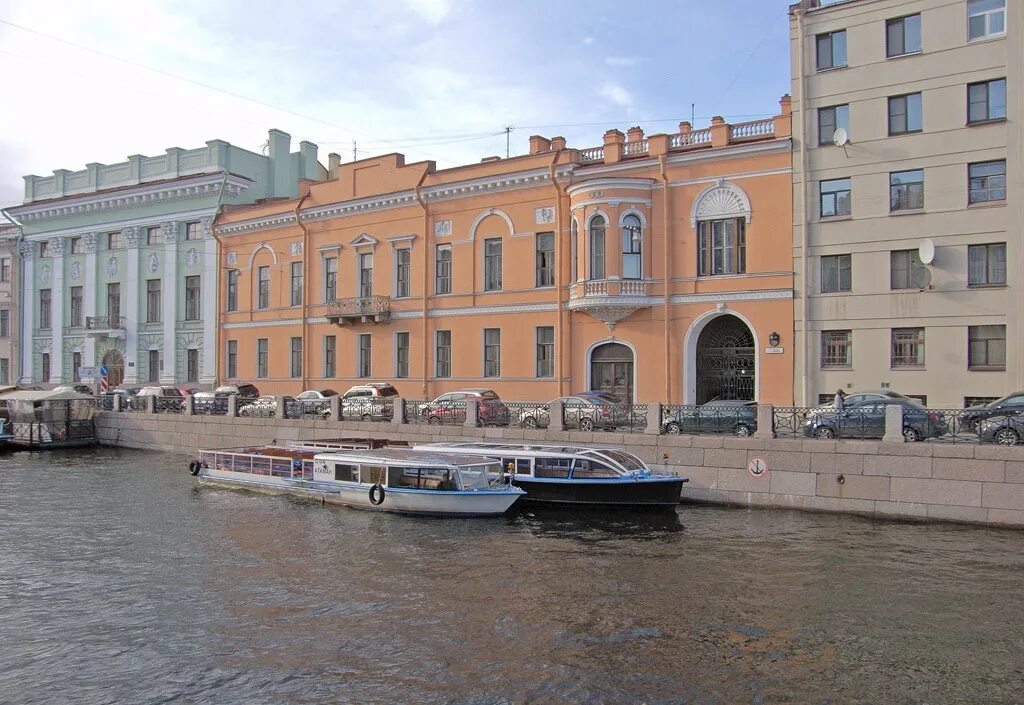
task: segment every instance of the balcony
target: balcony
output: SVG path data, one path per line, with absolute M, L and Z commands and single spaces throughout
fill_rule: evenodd
M 639 309 L 649 307 L 657 303 L 658 299 L 648 296 L 648 282 L 639 280 L 623 280 L 604 279 L 580 282 L 571 285 L 568 307 L 571 311 L 579 311 L 584 312 L 605 323 L 611 332 L 617 322 L 624 319 Z
M 342 299 L 337 299 L 329 303 L 326 318 L 328 322 L 341 326 L 351 323 L 384 323 L 389 321 L 391 316 L 390 304 L 392 298 L 385 296 L 370 296 L 368 297 L 357 297 Z
M 107 337 L 114 338 L 124 338 L 126 335 L 126 320 L 124 316 L 116 315 L 107 315 L 105 316 L 92 316 L 86 317 L 86 335 L 90 337 L 97 338 Z

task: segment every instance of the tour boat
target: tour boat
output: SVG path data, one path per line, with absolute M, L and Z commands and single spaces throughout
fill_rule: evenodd
M 651 471 L 637 456 L 619 449 L 555 445 L 516 444 L 494 442 L 441 442 L 415 445 L 413 450 L 500 458 L 503 471 L 513 476 L 513 483 L 526 491 L 525 501 L 566 505 L 594 505 L 636 508 L 651 507 L 674 507 L 679 503 L 681 487 L 688 479 L 669 474 L 661 474 Z
M 407 447 L 374 447 L 380 443 L 342 443 L 319 442 L 285 447 L 201 451 L 198 459 L 191 462 L 190 472 L 206 484 L 240 487 L 261 491 L 288 493 L 346 506 L 411 514 L 447 516 L 494 516 L 503 514 L 525 491 L 512 485 L 495 458 L 474 455 L 415 451 Z

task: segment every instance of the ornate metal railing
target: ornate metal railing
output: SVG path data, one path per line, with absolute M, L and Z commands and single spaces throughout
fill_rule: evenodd
M 689 132 L 676 134 L 670 136 L 670 148 L 679 148 L 698 145 L 711 144 L 711 132 L 710 128 L 705 128 L 700 130 L 693 130 Z
M 86 330 L 124 330 L 126 327 L 126 317 L 118 315 L 108 315 L 104 316 L 92 316 L 86 317 Z
M 405 423 L 414 424 L 445 425 L 464 425 L 466 421 L 466 401 L 435 403 L 431 401 L 406 401 L 405 410 Z
M 369 296 L 367 297 L 356 297 L 332 300 L 328 305 L 327 318 L 342 319 L 361 317 L 373 317 L 378 320 L 390 318 L 391 306 L 391 298 L 387 296 Z
M 816 411 L 816 407 L 790 407 L 774 406 L 773 411 L 773 427 L 777 436 L 790 437 L 801 437 L 805 435 L 805 430 L 808 418 Z
M 768 118 L 769 119 L 756 120 L 729 126 L 729 135 L 730 141 L 738 141 L 773 136 L 774 134 L 774 119 Z
M 391 421 L 394 415 L 394 398 L 380 397 L 358 397 L 341 400 L 341 416 L 342 420 L 359 421 Z
M 510 427 L 533 428 L 548 428 L 550 424 L 550 410 L 547 402 L 516 402 L 503 402 L 509 413 L 509 420 L 508 424 Z
M 156 413 L 175 414 L 180 414 L 184 412 L 185 408 L 185 399 L 182 397 L 166 397 L 156 396 L 154 403 Z M 141 397 L 140 400 L 145 404 L 145 397 Z
M 330 417 L 330 399 L 287 399 L 285 402 L 285 417 L 293 419 L 325 419 Z

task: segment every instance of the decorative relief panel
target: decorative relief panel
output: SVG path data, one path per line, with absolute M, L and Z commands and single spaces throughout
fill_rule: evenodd
M 695 201 L 691 214 L 691 225 L 695 228 L 698 221 L 728 217 L 742 217 L 749 222 L 751 215 L 751 209 L 749 201 L 745 193 L 737 186 L 721 179 L 714 185 L 709 187 L 702 192 Z
M 20 248 L 20 254 L 23 259 L 31 259 L 33 255 L 33 247 L 31 243 L 23 243 Z
M 450 236 L 452 233 L 452 220 L 445 220 L 443 221 L 436 221 L 434 227 L 434 235 L 437 237 Z
M 535 214 L 536 224 L 545 224 L 554 223 L 555 219 L 555 207 L 542 207 L 535 210 Z
M 107 269 L 108 275 L 112 277 L 118 275 L 119 265 L 117 257 L 110 257 L 107 264 Z
M 198 265 L 199 261 L 199 255 L 195 247 L 188 250 L 186 257 L 186 267 L 190 269 L 194 268 Z
M 43 264 L 40 270 L 40 279 L 42 284 L 48 284 L 50 280 L 51 276 L 51 268 L 49 264 Z
M 291 256 L 298 256 L 303 254 L 303 243 L 300 241 L 290 243 L 289 252 Z
M 56 238 L 51 240 L 50 241 L 50 256 L 54 258 L 60 258 L 64 256 L 65 252 L 65 242 L 64 238 Z
M 122 236 L 130 249 L 138 246 L 138 228 L 134 227 L 127 227 L 121 230 Z
M 226 261 L 228 265 L 233 266 L 237 264 L 237 253 L 232 251 L 227 253 Z
M 86 253 L 92 253 L 96 252 L 97 246 L 97 238 L 95 233 L 87 233 L 83 236 L 83 240 Z
M 178 223 L 173 221 L 171 222 L 166 222 L 161 224 L 161 228 L 164 236 L 165 242 L 170 243 L 176 242 L 178 238 Z
M 203 239 L 210 239 L 212 236 L 212 218 L 207 217 L 201 219 L 200 224 L 200 229 L 201 235 Z
M 70 275 L 72 280 L 79 280 L 81 277 L 81 265 L 79 261 L 75 261 L 71 264 L 70 271 Z
M 148 272 L 155 273 L 158 271 L 160 264 L 159 258 L 156 253 L 151 253 L 147 259 Z

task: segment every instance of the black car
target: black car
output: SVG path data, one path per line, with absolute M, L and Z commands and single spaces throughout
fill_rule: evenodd
M 1017 445 L 1024 436 L 1024 415 L 1018 414 L 1011 415 L 993 416 L 977 422 L 977 432 L 979 441 L 983 443 L 992 442 L 1002 445 Z
M 742 400 L 713 400 L 700 406 L 680 408 L 674 415 L 668 415 L 663 418 L 663 432 L 670 435 L 685 433 L 699 434 L 706 433 L 728 433 L 743 437 L 752 435 L 757 429 L 757 402 Z
M 1024 412 L 1024 391 L 1018 391 L 990 403 L 969 407 L 963 411 L 960 417 L 962 429 L 968 431 L 977 431 L 981 422 L 986 419 L 997 416 L 1014 416 Z
M 899 405 L 903 407 L 903 436 L 908 441 L 919 441 L 928 438 L 946 435 L 949 429 L 946 423 L 939 414 L 929 411 L 919 404 L 909 400 L 891 399 L 884 401 L 869 401 L 840 410 L 824 411 L 809 417 L 804 428 L 804 435 L 820 438 L 862 438 L 881 439 L 885 434 L 885 424 L 886 408 L 891 405 Z

